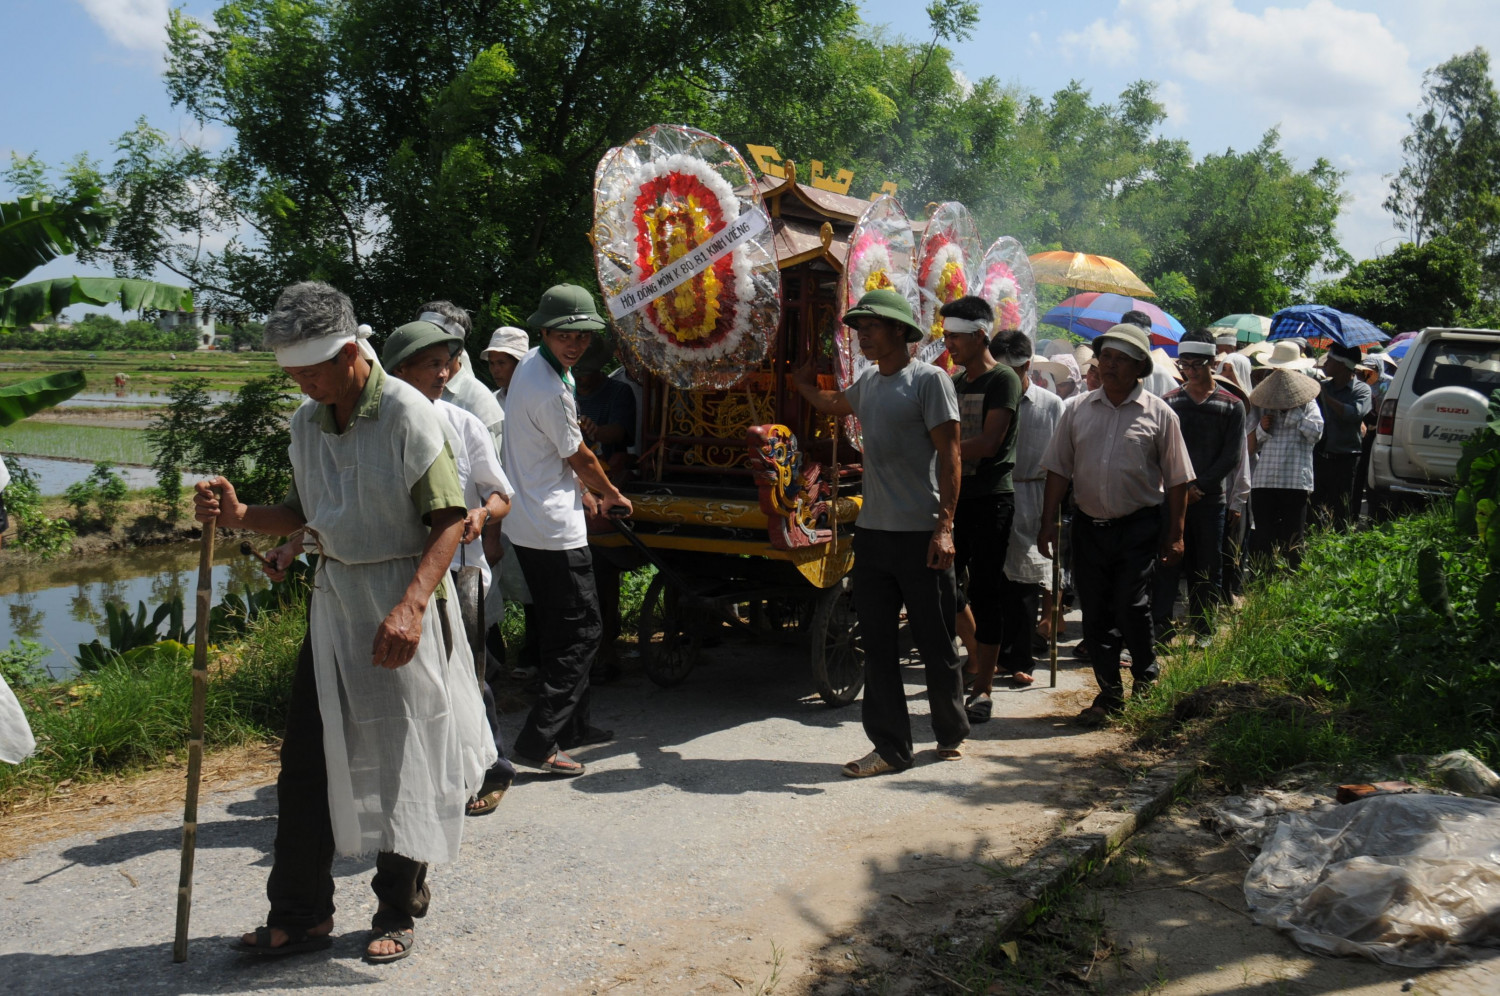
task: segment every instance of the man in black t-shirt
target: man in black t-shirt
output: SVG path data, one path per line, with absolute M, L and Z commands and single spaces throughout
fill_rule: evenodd
M 968 670 L 976 676 L 966 707 L 971 723 L 989 720 L 992 708 L 991 695 L 1001 639 L 1004 564 L 1014 510 L 1014 489 L 1011 475 L 1015 460 L 1017 407 L 1022 393 L 1018 377 L 1008 365 L 999 364 L 987 349 L 994 312 L 984 299 L 966 295 L 941 307 L 948 356 L 963 369 L 954 375 L 954 387 L 959 400 L 962 476 L 954 526 L 955 568 L 961 575 L 967 569 L 967 585 L 960 590 L 956 629 L 969 651 Z M 1011 676 L 1018 684 L 1031 684 L 1032 675 L 1019 671 Z

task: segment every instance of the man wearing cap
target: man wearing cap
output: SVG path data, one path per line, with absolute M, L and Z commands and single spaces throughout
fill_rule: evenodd
M 444 399 L 479 418 L 493 437 L 493 444 L 498 454 L 502 446 L 504 410 L 491 393 L 473 374 L 466 348 L 461 348 L 453 355 L 451 376 L 444 390 Z M 435 300 L 424 304 L 416 316 L 417 320 L 430 322 L 444 329 L 465 347 L 472 328 L 472 322 L 466 310 L 447 300 Z
M 1016 435 L 1015 413 L 1021 393 L 1020 382 L 1009 365 L 999 364 L 988 348 L 993 309 L 982 297 L 964 296 L 941 306 L 945 345 L 953 362 L 961 368 L 952 378 L 960 409 L 961 485 L 954 518 L 955 575 L 967 574 L 967 590 L 957 589 L 961 606 L 956 621 L 959 635 L 970 649 L 969 671 L 976 675 L 966 708 L 971 723 L 988 721 L 992 708 L 991 696 L 1001 640 L 1003 567 L 1016 503 L 1011 475 L 1015 459 Z M 1029 670 L 1011 676 L 1018 683 L 1031 684 Z
M 1044 557 L 1057 555 L 1056 515 L 1071 480 L 1077 507 L 1072 524 L 1073 578 L 1082 605 L 1084 633 L 1100 692 L 1079 718 L 1087 725 L 1098 725 L 1123 706 L 1124 692 L 1119 674 L 1122 644 L 1130 650 L 1134 694 L 1142 694 L 1157 678 L 1150 595 L 1155 565 L 1173 566 L 1182 558 L 1187 486 L 1195 477 L 1175 414 L 1165 401 L 1145 390 L 1141 381 L 1153 368 L 1148 334 L 1136 325 L 1121 323 L 1094 340 L 1103 386 L 1064 412 L 1042 464 L 1048 473 L 1043 513 L 1036 544 Z
M 1223 538 L 1226 512 L 1226 486 L 1239 464 L 1245 445 L 1245 413 L 1240 400 L 1215 382 L 1211 372 L 1216 346 L 1210 333 L 1196 330 L 1186 333 L 1179 344 L 1177 362 L 1184 375 L 1184 385 L 1163 397 L 1176 416 L 1196 477 L 1188 484 L 1184 531 L 1184 555 L 1180 565 L 1158 567 L 1153 600 L 1153 613 L 1159 642 L 1169 638 L 1181 571 L 1188 571 L 1188 618 L 1201 644 L 1209 636 L 1208 613 L 1220 595 Z
M 414 945 L 413 922 L 428 909 L 427 864 L 454 860 L 459 849 L 464 805 L 497 755 L 486 733 L 470 656 L 456 605 L 447 597 L 444 580 L 464 527 L 465 501 L 441 418 L 422 393 L 384 374 L 368 345 L 359 340 L 350 299 L 325 283 L 300 283 L 283 290 L 266 322 L 265 339 L 280 365 L 308 397 L 290 421 L 292 488 L 280 505 L 246 506 L 222 476 L 196 485 L 195 516 L 201 522 L 277 535 L 307 534 L 320 554 L 308 625 L 293 681 L 277 786 L 278 822 L 267 892 L 271 907 L 266 926 L 240 938 L 240 949 L 252 954 L 287 954 L 329 947 L 333 922 L 333 856 L 377 853 L 373 888 L 379 900 L 365 959 L 382 962 L 405 957 Z M 284 571 L 293 555 L 291 542 L 271 552 L 272 570 Z
M 595 332 L 605 328 L 588 290 L 575 284 L 560 284 L 546 291 L 528 323 L 540 329 L 541 344 L 518 364 L 507 394 L 508 424 L 504 439 L 503 464 L 518 489 L 507 530 L 534 600 L 540 638 L 542 688 L 513 748 L 517 761 L 550 773 L 568 776 L 583 774 L 584 767 L 566 754 L 567 749 L 612 740 L 612 733 L 589 724 L 589 671 L 600 641 L 601 619 L 584 514 L 584 487 L 598 496 L 600 515 L 619 507 L 628 516 L 632 506 L 613 483 L 586 441 L 580 427 L 572 370 L 589 347 Z
M 1311 503 L 1317 515 L 1338 530 L 1346 530 L 1359 509 L 1351 506 L 1354 489 L 1354 477 L 1362 452 L 1362 423 L 1373 407 L 1370 386 L 1354 375 L 1362 359 L 1360 348 L 1334 344 L 1322 360 L 1322 368 L 1329 378 L 1321 384 L 1318 403 L 1324 422 L 1324 433 L 1314 449 L 1314 486 Z
M 820 413 L 858 416 L 863 435 L 863 501 L 854 541 L 853 594 L 864 646 L 866 683 L 862 707 L 863 726 L 875 750 L 843 766 L 845 776 L 864 777 L 908 769 L 914 764 L 912 737 L 897 643 L 902 605 L 924 666 L 932 723 L 941 760 L 959 760 L 970 726 L 964 710 L 961 666 L 953 645 L 956 610 L 953 523 L 961 476 L 959 409 L 952 379 L 936 366 L 911 360 L 909 347 L 924 335 L 904 297 L 892 289 L 868 291 L 842 321 L 856 330 L 860 350 L 873 365 L 843 392 L 818 389 L 811 359 L 794 370 L 794 385 Z
M 476 416 L 441 398 L 454 368 L 451 361 L 464 345 L 446 330 L 428 321 L 416 321 L 399 328 L 387 339 L 382 352 L 382 363 L 391 375 L 421 391 L 442 415 L 468 508 L 463 535 L 450 567 L 450 573 L 469 566 L 480 569 L 481 598 L 488 594 L 492 582 L 490 561 L 485 551 L 485 533 L 492 524 L 496 532 L 508 510 L 513 489 L 500 466 L 490 433 Z M 515 779 L 515 768 L 506 757 L 499 724 L 494 683 L 498 678 L 498 667 L 487 665 L 482 690 L 485 712 L 499 757 L 487 773 L 479 790 L 467 804 L 468 815 L 486 815 L 494 810 Z M 469 645 L 484 634 L 469 633 Z

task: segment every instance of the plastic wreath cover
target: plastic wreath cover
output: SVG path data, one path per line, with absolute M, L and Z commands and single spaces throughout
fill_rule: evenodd
M 1002 236 L 987 250 L 979 269 L 979 288 L 976 293 L 993 307 L 996 318 L 994 331 L 1021 331 L 1034 340 L 1038 321 L 1038 310 L 1034 277 L 1029 259 L 1022 244 L 1011 236 Z
M 770 222 L 745 162 L 733 148 L 709 133 L 682 126 L 656 125 L 607 154 L 596 169 L 593 238 L 598 278 L 621 346 L 622 361 L 637 379 L 647 370 L 683 391 L 731 388 L 762 363 L 779 323 L 780 289 Z
M 945 304 L 972 293 L 981 256 L 981 246 L 976 225 L 969 211 L 959 202 L 944 202 L 935 209 L 929 218 L 918 255 L 917 276 L 920 298 L 920 321 L 927 333 L 918 346 L 917 358 L 951 371 L 953 365 L 947 355 L 939 309 Z
M 919 313 L 916 285 L 912 274 L 914 243 L 910 222 L 898 201 L 887 193 L 875 200 L 859 219 L 850 234 L 849 247 L 838 291 L 838 319 L 835 332 L 835 375 L 839 389 L 847 389 L 871 364 L 860 351 L 854 330 L 842 323 L 843 316 L 869 290 L 894 289 L 906 297 L 914 313 Z M 849 415 L 845 421 L 845 432 L 862 448 L 858 420 Z

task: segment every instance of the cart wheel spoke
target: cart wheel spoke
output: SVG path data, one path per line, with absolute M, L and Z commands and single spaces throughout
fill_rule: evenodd
M 859 641 L 858 622 L 853 606 L 851 580 L 846 577 L 820 595 L 810 625 L 810 660 L 813 676 L 820 695 L 827 704 L 835 707 L 850 704 L 857 697 L 864 684 L 863 651 Z
M 643 666 L 649 678 L 661 687 L 670 687 L 681 683 L 696 664 L 701 653 L 701 638 L 680 606 L 677 592 L 668 585 L 663 576 L 658 575 L 651 581 L 641 607 L 638 637 Z

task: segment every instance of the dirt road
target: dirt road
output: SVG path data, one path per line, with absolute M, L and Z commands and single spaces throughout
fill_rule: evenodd
M 1100 760 L 1121 743 L 1117 733 L 1082 731 L 1062 720 L 1086 703 L 1083 671 L 1064 670 L 1061 689 L 1000 693 L 994 721 L 979 727 L 963 761 L 937 762 L 920 686 L 910 683 L 920 763 L 907 773 L 863 781 L 841 778 L 838 765 L 867 751 L 856 706 L 834 712 L 816 700 L 796 649 L 731 647 L 672 691 L 658 689 L 637 673 L 596 693 L 595 721 L 619 732 L 614 743 L 579 752 L 590 773 L 571 781 L 524 776 L 493 816 L 468 820 L 461 861 L 435 871 L 433 912 L 419 923 L 413 957 L 377 968 L 359 961 L 373 904 L 370 861 L 339 860 L 335 946 L 328 952 L 281 961 L 246 959 L 227 950 L 229 938 L 263 921 L 264 883 L 274 826 L 274 797 L 269 784 L 211 794 L 202 807 L 189 962 L 170 963 L 181 816 L 170 813 L 121 820 L 98 832 L 46 843 L 0 866 L 0 975 L 12 991 L 122 993 L 319 992 L 382 982 L 403 992 L 564 993 L 750 993 L 774 980 L 783 994 L 803 987 L 815 957 L 824 957 L 863 926 L 888 920 L 916 930 L 941 922 L 957 899 L 980 907 L 1001 880 L 984 866 L 1017 860 L 1126 777 Z

